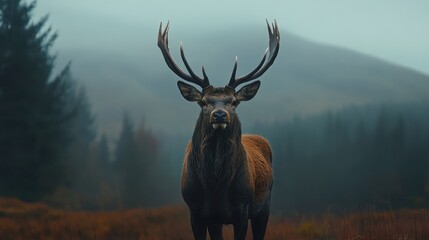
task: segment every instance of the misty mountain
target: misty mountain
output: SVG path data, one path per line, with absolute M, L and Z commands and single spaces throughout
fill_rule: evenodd
M 262 84 L 257 96 L 248 103 L 242 103 L 237 110 L 245 128 L 259 122 L 272 122 L 286 119 L 299 115 L 315 114 L 330 109 L 338 109 L 352 105 L 422 101 L 428 99 L 429 85 L 429 77 L 413 70 L 347 49 L 316 43 L 283 31 L 281 37 L 281 45 L 279 54 L 275 63 L 260 79 Z M 127 110 L 136 120 L 141 119 L 158 131 L 167 132 L 186 133 L 190 135 L 199 112 L 199 107 L 194 103 L 189 103 L 181 97 L 176 85 L 178 78 L 168 69 L 156 44 L 157 31 L 140 39 L 135 39 L 126 46 L 114 46 L 110 50 L 92 49 L 62 49 L 60 63 L 66 61 L 68 56 L 72 59 L 74 76 L 86 86 L 101 130 L 111 136 L 117 136 L 123 111 Z M 204 64 L 212 85 L 221 86 L 228 83 L 236 55 L 239 60 L 237 75 L 246 74 L 258 64 L 268 43 L 268 36 L 265 29 L 255 29 L 245 28 L 237 30 L 219 30 L 213 33 L 203 29 L 193 34 L 170 31 L 170 50 L 178 65 L 184 68 L 179 55 L 179 42 L 183 40 L 186 56 L 196 73 L 201 75 L 201 65 Z

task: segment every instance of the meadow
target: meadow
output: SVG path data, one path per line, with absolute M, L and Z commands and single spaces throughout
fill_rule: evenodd
M 192 239 L 186 206 L 171 206 L 155 209 L 134 209 L 119 211 L 97 212 L 69 211 L 51 208 L 41 203 L 25 203 L 16 199 L 0 199 L 0 239 L 145 239 L 149 240 L 174 239 Z M 271 218 L 267 232 L 266 239 L 276 240 L 285 239 L 376 239 L 380 240 L 387 239 L 429 239 L 429 209 L 404 209 L 392 211 L 367 211 L 346 213 L 338 215 L 328 213 L 320 216 L 280 217 L 275 215 Z M 227 225 L 224 229 L 225 239 L 232 239 L 232 227 Z M 251 234 L 249 229 L 249 240 Z

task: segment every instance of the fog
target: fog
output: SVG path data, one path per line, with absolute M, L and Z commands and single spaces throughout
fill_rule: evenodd
M 276 176 L 272 207 L 278 212 L 315 212 L 374 204 L 384 207 L 429 207 L 428 139 L 429 131 L 427 105 L 429 101 L 429 33 L 426 29 L 428 3 L 424 1 L 407 2 L 330 0 L 316 3 L 309 1 L 227 1 L 207 2 L 186 0 L 180 2 L 94 0 L 90 1 L 40 0 L 34 10 L 34 23 L 48 13 L 49 17 L 41 32 L 31 31 L 23 25 L 10 25 L 27 34 L 15 35 L 7 26 L 3 32 L 12 41 L 0 41 L 1 77 L 20 84 L 0 84 L 0 155 L 6 163 L 0 183 L 0 196 L 9 196 L 31 201 L 43 201 L 62 208 L 93 210 L 109 210 L 121 208 L 150 207 L 182 202 L 178 185 L 184 149 L 191 136 L 200 108 L 196 103 L 188 103 L 179 93 L 176 83 L 179 78 L 169 70 L 156 44 L 159 24 L 170 21 L 170 50 L 174 59 L 183 68 L 179 53 L 179 43 L 183 42 L 187 58 L 197 74 L 201 75 L 200 66 L 204 65 L 211 83 L 216 86 L 223 86 L 228 82 L 236 55 L 238 59 L 238 76 L 250 72 L 259 62 L 268 44 L 268 37 L 265 20 L 272 22 L 276 19 L 281 32 L 280 51 L 275 62 L 260 79 L 262 83 L 258 93 L 251 101 L 241 103 L 237 109 L 244 132 L 261 134 L 270 140 L 274 154 L 273 166 Z M 35 41 L 50 26 L 59 33 L 52 50 L 57 59 L 52 67 L 46 41 Z M 56 77 L 71 60 L 70 71 Z M 27 42 L 40 44 L 33 49 L 27 49 Z M 44 75 L 53 68 L 51 77 Z
M 176 77 L 166 67 L 155 41 L 160 21 L 171 23 L 170 38 L 170 49 L 177 62 L 181 64 L 178 55 L 179 42 L 183 42 L 189 60 L 194 69 L 198 70 L 204 64 L 213 85 L 223 85 L 230 74 L 235 56 L 239 56 L 240 64 L 237 72 L 244 74 L 257 64 L 267 45 L 265 19 L 272 21 L 276 19 L 282 33 L 291 33 L 311 41 L 347 48 L 425 73 L 429 73 L 427 62 L 429 62 L 429 33 L 425 28 L 425 22 L 429 22 L 429 18 L 424 11 L 429 5 L 426 1 L 411 2 L 365 1 L 343 1 L 333 0 L 320 2 L 308 1 L 220 1 L 212 2 L 190 1 L 173 2 L 145 1 L 84 1 L 46 0 L 39 1 L 36 10 L 36 18 L 49 13 L 52 27 L 58 29 L 59 37 L 55 45 L 58 56 L 58 70 L 72 59 L 73 76 L 87 87 L 101 131 L 110 133 L 113 138 L 119 131 L 119 117 L 124 109 L 128 109 L 133 118 L 137 120 L 144 118 L 156 129 L 182 129 L 186 132 L 192 129 L 191 122 L 182 126 L 174 126 L 159 120 L 170 118 L 165 109 L 184 108 L 196 117 L 198 109 L 182 100 L 175 86 Z M 318 92 L 323 99 L 311 99 L 290 95 L 294 91 L 285 91 L 286 96 L 281 100 L 287 99 L 291 102 L 318 102 L 310 108 L 292 103 L 286 106 L 290 116 L 325 110 L 333 105 L 325 104 L 327 93 Z M 296 46 L 283 34 L 279 59 L 293 60 L 298 56 L 290 54 Z M 283 70 L 268 86 L 275 87 L 280 79 L 287 82 L 292 82 L 279 76 L 286 74 Z M 345 100 L 343 104 L 334 107 L 346 106 L 354 102 Z M 155 107 L 147 103 L 156 100 L 160 105 Z M 274 64 L 272 71 L 283 69 L 281 66 Z M 266 98 L 271 92 L 261 91 L 262 97 Z M 109 118 L 113 118 L 116 124 L 106 123 Z M 268 109 L 270 105 L 258 105 L 263 109 Z M 111 95 L 119 96 L 112 103 Z M 252 124 L 259 119 L 249 119 Z M 246 105 L 240 108 L 246 113 Z M 313 91 L 307 88 L 302 93 Z M 296 85 L 285 85 L 289 88 Z M 266 78 L 271 76 L 269 71 Z M 354 97 L 348 96 L 342 99 Z
M 429 2 L 423 0 L 409 1 L 368 0 L 358 1 L 329 0 L 325 1 L 296 0 L 280 1 L 276 0 L 262 1 L 200 1 L 192 0 L 178 1 L 130 0 L 119 1 L 109 0 L 74 1 L 60 0 L 39 0 L 36 10 L 37 17 L 49 13 L 53 28 L 58 29 L 60 37 L 55 45 L 60 52 L 65 49 L 97 49 L 122 52 L 132 47 L 136 54 L 155 47 L 156 33 L 160 21 L 170 20 L 172 24 L 172 33 L 185 43 L 204 28 L 211 32 L 227 28 L 239 28 L 246 24 L 258 29 L 263 28 L 265 19 L 277 19 L 280 28 L 315 41 L 341 46 L 362 52 L 428 73 L 429 51 L 429 34 L 427 30 Z M 174 47 L 178 41 L 172 41 Z

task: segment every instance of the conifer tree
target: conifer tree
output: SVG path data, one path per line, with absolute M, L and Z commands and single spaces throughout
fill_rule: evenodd
M 68 86 L 63 79 L 69 71 L 69 66 L 65 67 L 59 76 L 51 77 L 56 57 L 51 52 L 51 48 L 57 36 L 47 25 L 47 15 L 38 21 L 32 21 L 32 13 L 36 5 L 35 1 L 30 2 L 22 0 L 0 0 L 0 195 L 18 197 L 25 200 L 39 200 L 53 191 L 60 184 L 65 181 L 64 167 L 59 159 L 62 150 L 67 143 L 68 137 L 65 130 L 65 125 L 73 116 L 72 112 L 65 112 L 65 96 Z
M 115 175 L 117 186 L 121 195 L 123 205 L 126 207 L 135 207 L 137 203 L 136 198 L 136 192 L 133 192 L 136 188 L 139 183 L 135 181 L 134 177 L 134 173 L 138 171 L 137 164 L 137 149 L 134 138 L 134 129 L 133 124 L 130 118 L 127 113 L 124 113 L 123 119 L 122 128 L 116 147 L 115 156 L 114 166 L 115 170 Z

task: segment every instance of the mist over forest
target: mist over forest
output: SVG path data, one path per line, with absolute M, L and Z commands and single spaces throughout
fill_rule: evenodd
M 96 49 L 62 49 L 56 58 L 52 49 L 57 35 L 46 27 L 51 25 L 49 18 L 32 20 L 32 12 L 37 5 L 16 1 L 0 1 L 1 16 L 0 40 L 0 197 L 14 197 L 33 202 L 43 201 L 53 206 L 69 209 L 90 210 L 108 210 L 181 204 L 180 187 L 180 174 L 185 147 L 191 136 L 199 111 L 198 105 L 188 102 L 181 97 L 176 85 L 178 78 L 167 68 L 155 41 L 156 31 L 140 40 L 153 42 L 153 47 L 144 50 L 135 39 L 132 44 L 108 51 Z M 237 110 L 245 132 L 260 134 L 270 140 L 274 154 L 273 162 L 275 177 L 273 200 L 273 213 L 320 213 L 332 209 L 375 207 L 380 208 L 425 207 L 429 206 L 429 113 L 426 108 L 429 101 L 429 76 L 406 67 L 351 50 L 315 42 L 294 35 L 281 27 L 281 48 L 277 60 L 268 72 L 260 78 L 262 85 L 257 96 L 250 102 L 241 104 Z M 266 29 L 229 25 L 222 29 L 203 29 L 182 43 L 193 69 L 199 69 L 203 63 L 212 84 L 219 86 L 225 85 L 231 74 L 235 55 L 239 58 L 238 75 L 245 74 L 257 65 L 267 45 Z M 172 24 L 170 51 L 181 67 L 179 44 L 182 33 L 175 31 Z
M 238 110 L 244 127 L 249 127 L 259 121 L 273 122 L 292 118 L 297 115 L 314 114 L 329 110 L 334 110 L 353 105 L 361 106 L 370 104 L 420 101 L 428 98 L 429 87 L 428 76 L 408 68 L 347 49 L 311 42 L 281 29 L 281 50 L 274 66 L 260 79 L 262 83 L 260 91 L 252 102 L 242 104 Z M 155 41 L 156 31 L 141 42 L 153 41 L 152 48 L 142 49 L 138 42 L 124 49 L 124 53 L 91 51 L 87 49 L 70 53 L 66 49 L 64 55 L 69 56 L 73 59 L 74 75 L 78 81 L 84 83 L 90 94 L 91 103 L 97 115 L 97 122 L 102 132 L 118 134 L 122 112 L 126 109 L 138 122 L 142 118 L 157 131 L 191 133 L 199 111 L 197 104 L 191 104 L 182 98 L 176 86 L 178 78 L 166 66 Z M 174 22 L 170 35 L 170 51 L 179 66 L 184 67 L 179 54 L 179 44 L 182 37 L 187 37 L 187 41 L 183 42 L 186 55 L 192 67 L 200 75 L 200 65 L 204 65 L 210 80 L 215 86 L 224 86 L 228 82 L 236 55 L 238 58 L 238 76 L 247 73 L 258 64 L 267 45 L 268 36 L 264 28 L 256 30 L 250 27 L 239 27 L 219 30 L 199 29 L 200 34 L 190 37 L 174 30 Z M 179 114 L 185 112 L 189 114 Z

